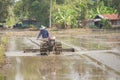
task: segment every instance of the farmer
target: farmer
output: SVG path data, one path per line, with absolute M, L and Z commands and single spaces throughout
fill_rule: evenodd
M 41 37 L 44 39 L 47 39 L 47 41 L 49 37 L 49 33 L 45 26 L 41 25 L 40 31 L 37 37 L 38 40 L 40 36 Z

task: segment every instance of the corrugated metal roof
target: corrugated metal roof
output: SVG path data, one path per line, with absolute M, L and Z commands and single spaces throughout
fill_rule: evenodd
M 105 19 L 114 20 L 120 20 L 120 16 L 117 14 L 102 14 L 102 15 Z

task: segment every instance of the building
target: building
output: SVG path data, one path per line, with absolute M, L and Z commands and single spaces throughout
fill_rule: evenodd
M 21 22 L 22 22 L 22 26 L 25 27 L 30 27 L 28 26 L 33 25 L 37 27 L 38 25 L 39 27 L 39 22 L 35 20 L 31 19 L 22 19 Z
M 100 15 L 97 15 L 94 19 L 95 25 L 100 25 L 100 23 L 101 19 L 105 19 L 109 21 L 110 21 L 110 22 L 113 28 L 114 27 L 120 27 L 120 16 L 117 14 L 104 14 Z M 102 25 L 101 24 L 101 26 L 102 26 Z
M 40 24 L 37 20 L 31 19 L 20 19 L 22 20 L 18 20 L 20 21 L 14 25 L 13 28 L 30 28 L 32 26 L 36 27 L 36 28 L 40 26 Z

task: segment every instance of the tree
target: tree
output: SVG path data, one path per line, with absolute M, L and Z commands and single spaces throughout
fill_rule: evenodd
M 65 0 L 56 0 L 56 3 L 59 4 L 64 4 Z
M 14 13 L 17 19 L 18 18 L 23 18 L 24 17 L 26 13 L 23 3 L 23 1 L 19 1 L 15 3 L 14 8 Z
M 112 0 L 112 5 L 114 9 L 116 9 L 119 14 L 120 14 L 120 1 L 118 0 Z
M 99 5 L 96 5 L 96 7 L 92 6 L 95 8 L 91 8 L 89 11 L 89 15 L 86 17 L 90 18 L 94 18 L 96 15 L 101 14 L 110 14 L 117 13 L 117 10 L 110 7 L 105 6 L 103 1 L 99 2 Z M 95 4 L 95 3 L 94 2 L 94 4 Z
M 44 25 L 48 25 L 49 23 L 49 1 L 45 0 L 22 0 L 16 3 L 14 13 L 15 11 L 16 17 L 20 18 L 18 19 L 22 18 L 35 19 L 38 21 L 40 21 L 40 23 Z
M 40 1 L 42 2 L 38 1 L 34 1 L 31 6 L 30 11 L 31 12 L 30 15 L 32 17 L 39 21 L 41 22 L 39 23 L 42 23 L 44 25 L 49 25 L 49 2 L 47 1 Z
M 64 3 L 65 5 L 58 4 L 54 4 L 55 6 L 53 10 L 53 18 L 54 20 L 55 18 L 54 23 L 57 23 L 64 24 L 64 27 L 66 27 L 66 25 L 70 25 L 71 27 L 75 26 L 73 27 L 77 27 L 78 23 L 78 20 L 84 20 L 86 18 L 88 9 L 88 5 L 92 3 L 89 2 L 89 0 L 84 1 L 82 0 L 74 0 L 74 2 L 71 0 L 65 0 Z
M 53 4 L 52 9 L 52 24 L 54 24 L 58 23 L 63 24 L 64 27 L 66 27 L 66 25 L 70 25 L 72 28 L 72 26 L 76 27 L 78 23 L 77 22 L 78 20 L 81 21 L 85 19 L 92 18 L 94 18 L 96 15 L 101 14 L 111 14 L 119 12 L 120 14 L 120 5 L 119 0 L 73 0 L 75 1 L 71 0 L 52 0 Z M 16 2 L 14 8 L 15 6 L 14 12 L 17 18 L 18 16 L 19 20 L 21 18 L 36 19 L 37 21 L 41 21 L 39 22 L 44 25 L 48 25 L 49 23 L 50 4 L 50 0 L 22 0 L 18 2 Z
M 63 6 L 65 7 L 59 8 L 54 12 L 57 12 L 53 14 L 54 22 L 55 23 L 63 25 L 62 26 L 62 28 L 67 28 L 69 25 L 69 27 L 74 24 L 75 19 L 75 15 L 78 13 L 74 12 L 76 11 L 72 9 L 68 9 L 67 6 Z
M 8 9 L 10 5 L 14 4 L 13 3 L 13 0 L 0 0 L 0 22 L 3 22 L 7 20 L 5 19 L 7 19 L 9 15 L 8 16 L 9 12 Z

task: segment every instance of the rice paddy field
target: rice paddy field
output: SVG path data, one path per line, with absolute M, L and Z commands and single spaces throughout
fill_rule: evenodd
M 0 73 L 2 73 L 7 78 L 4 80 L 119 80 L 120 78 L 120 69 L 119 71 L 120 62 L 119 64 L 120 58 L 120 34 L 120 30 L 101 30 L 81 29 L 74 29 L 60 30 L 56 30 L 50 29 L 49 31 L 51 36 L 56 36 L 56 40 L 61 42 L 63 48 L 71 48 L 71 47 L 75 49 L 75 52 L 63 52 L 59 55 L 57 55 L 51 54 L 46 56 L 38 55 L 40 53 L 31 52 L 27 54 L 22 51 L 26 48 L 30 48 L 34 49 L 39 48 L 39 47 L 32 43 L 30 41 L 28 38 L 35 40 L 39 32 L 39 31 L 18 30 L 14 30 L 4 31 L 1 33 L 5 33 L 9 35 L 9 39 L 7 48 L 5 53 L 6 57 L 6 64 L 0 69 Z M 35 55 L 30 55 L 28 54 L 33 54 Z

